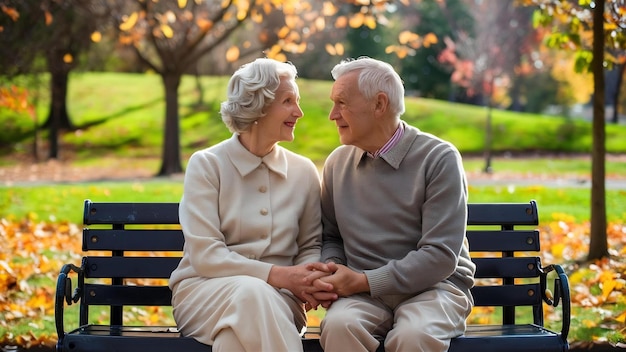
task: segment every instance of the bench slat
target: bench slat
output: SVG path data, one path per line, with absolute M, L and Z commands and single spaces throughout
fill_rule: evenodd
M 476 271 L 475 278 L 479 279 L 484 278 L 536 278 L 540 275 L 538 264 L 539 266 L 540 261 L 538 257 L 507 257 L 503 258 L 472 258 L 472 260 L 476 265 Z
M 516 251 L 540 251 L 540 245 L 539 231 L 535 230 L 496 231 L 478 230 L 468 230 L 467 235 L 469 243 L 470 252 L 493 252 Z
M 110 203 L 106 202 L 100 203 L 93 203 L 86 199 L 83 217 L 83 222 L 85 225 L 104 224 L 179 224 L 178 211 L 178 203 Z
M 171 292 L 168 286 L 137 286 L 115 285 L 91 284 L 85 284 L 85 294 L 83 298 L 87 304 L 94 305 L 120 306 L 124 305 L 135 306 L 171 306 Z
M 169 279 L 170 274 L 176 267 L 181 259 L 180 257 L 97 257 L 93 256 L 83 258 L 86 271 L 85 278 L 156 278 Z
M 541 295 L 540 286 L 537 282 L 536 284 L 510 285 L 478 286 L 473 287 L 471 290 L 474 297 L 475 306 L 492 306 L 496 307 L 517 306 L 528 306 L 541 304 Z
M 128 230 L 94 229 L 83 229 L 83 250 L 103 250 L 140 251 L 182 251 L 184 243 L 184 238 L 182 230 L 167 230 L 163 229 L 155 230 L 144 229 Z
M 478 203 L 474 203 L 468 204 L 468 225 L 513 225 L 520 226 L 527 225 L 531 226 L 538 225 L 538 216 L 536 202 L 532 201 L 529 203 L 490 203 L 486 204 Z

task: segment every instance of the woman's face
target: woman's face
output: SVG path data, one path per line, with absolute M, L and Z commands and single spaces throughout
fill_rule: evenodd
M 261 135 L 275 142 L 284 141 L 293 141 L 295 126 L 298 119 L 304 115 L 299 105 L 300 96 L 298 87 L 295 81 L 287 78 L 281 78 L 280 84 L 275 94 L 275 99 L 269 106 L 264 109 L 265 115 L 258 120 L 258 128 Z

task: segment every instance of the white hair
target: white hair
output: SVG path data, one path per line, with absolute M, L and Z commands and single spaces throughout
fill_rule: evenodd
M 344 59 L 332 69 L 331 73 L 334 80 L 350 72 L 360 71 L 358 79 L 358 89 L 366 99 L 372 99 L 380 92 L 385 93 L 389 99 L 391 112 L 397 117 L 401 116 L 405 111 L 404 94 L 405 90 L 402 81 L 400 77 L 390 64 L 382 61 L 363 56 L 356 59 Z
M 263 109 L 274 101 L 276 92 L 280 84 L 281 77 L 291 80 L 295 80 L 297 76 L 297 68 L 290 63 L 285 63 L 267 58 L 260 58 L 240 67 L 229 80 L 227 91 L 227 100 L 221 103 L 220 113 L 224 122 L 231 132 L 239 133 L 248 131 L 254 122 L 265 115 Z

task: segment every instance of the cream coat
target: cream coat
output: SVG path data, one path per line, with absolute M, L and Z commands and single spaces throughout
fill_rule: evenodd
M 215 336 L 225 326 L 215 329 L 219 322 L 232 321 L 227 328 L 237 327 L 240 319 L 262 319 L 267 312 L 242 304 L 240 310 L 225 312 L 227 302 L 215 301 L 226 299 L 220 289 L 226 285 L 232 290 L 232 277 L 243 276 L 247 285 L 252 277 L 266 283 L 272 265 L 295 265 L 319 260 L 321 239 L 320 190 L 318 171 L 310 160 L 277 146 L 271 153 L 262 158 L 253 155 L 242 146 L 236 134 L 228 140 L 193 154 L 187 166 L 183 196 L 180 203 L 179 216 L 185 239 L 184 254 L 179 266 L 172 272 L 169 285 L 173 293 L 174 316 L 183 334 L 194 337 L 205 343 L 212 343 Z M 289 292 L 274 290 L 287 298 L 287 307 L 298 307 L 299 302 Z M 296 330 L 294 322 L 303 319 L 289 314 L 291 327 Z M 266 291 L 259 290 L 258 295 L 267 296 Z M 255 325 L 267 325 L 257 320 Z M 245 333 L 254 336 L 254 330 Z

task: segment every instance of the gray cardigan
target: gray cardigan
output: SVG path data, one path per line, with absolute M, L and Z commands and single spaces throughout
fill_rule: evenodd
M 322 262 L 330 259 L 366 274 L 372 296 L 393 295 L 414 295 L 429 289 L 437 283 L 446 280 L 450 281 L 471 297 L 469 290 L 474 284 L 475 265 L 471 262 L 465 233 L 467 216 L 467 185 L 460 154 L 454 146 L 432 135 L 405 124 L 405 132 L 400 142 L 387 153 L 376 159 L 369 158 L 362 149 L 352 146 L 341 146 L 331 153 L 324 166 L 322 182 L 322 209 L 323 233 Z

